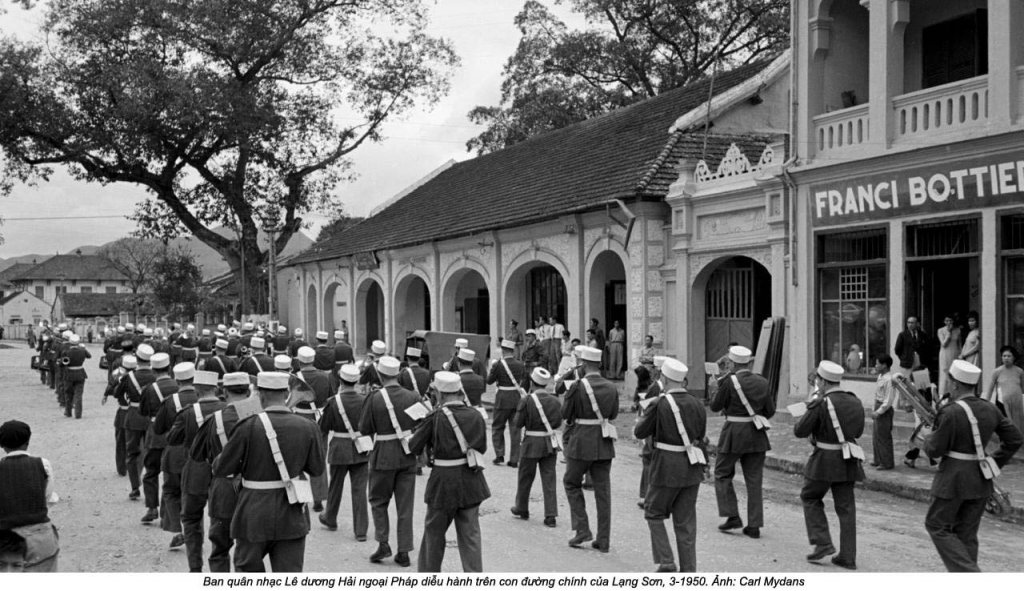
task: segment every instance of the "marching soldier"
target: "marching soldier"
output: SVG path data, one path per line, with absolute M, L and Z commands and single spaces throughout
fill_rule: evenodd
M 229 342 L 225 339 L 218 338 L 215 343 L 215 355 L 211 357 L 202 364 L 203 371 L 212 371 L 218 374 L 218 379 L 222 380 L 227 373 L 237 372 L 237 361 L 227 355 L 227 350 L 229 346 Z
M 239 338 L 240 348 L 243 348 L 251 353 L 254 353 L 256 348 L 252 345 L 252 340 L 255 336 L 255 325 L 251 322 L 245 322 L 241 327 Z M 243 353 L 240 350 L 240 355 Z
M 315 352 L 314 367 L 319 370 L 331 372 L 335 367 L 335 353 L 334 348 L 327 344 L 328 334 L 326 331 L 317 331 L 316 336 L 317 344 L 315 348 Z
M 514 457 L 519 457 L 518 482 L 515 505 L 511 510 L 512 514 L 524 520 L 529 519 L 529 496 L 539 467 L 544 503 L 544 526 L 556 528 L 557 508 L 556 479 L 557 450 L 561 449 L 560 435 L 556 430 L 562 423 L 561 402 L 545 389 L 551 380 L 551 374 L 543 368 L 535 368 L 531 374 L 532 392 L 520 400 L 515 413 L 514 428 L 510 428 L 516 438 L 525 428 L 525 435 L 520 453 L 513 452 Z M 511 355 L 514 351 L 514 342 L 506 352 L 512 361 Z
M 196 346 L 198 352 L 197 357 L 197 367 L 202 366 L 205 362 L 207 360 L 213 356 L 214 342 L 210 329 L 203 328 L 201 332 L 201 335 L 197 341 Z
M 993 404 L 976 396 L 975 391 L 982 374 L 980 369 L 965 360 L 955 360 L 950 367 L 948 385 L 951 403 L 940 409 L 935 419 L 935 429 L 925 442 L 925 452 L 931 458 L 942 459 L 931 488 L 932 500 L 926 517 L 925 526 L 948 572 L 980 572 L 977 562 L 979 545 L 977 535 L 986 502 L 993 493 L 993 479 L 998 473 L 991 464 L 1003 467 L 1022 445 L 1022 434 Z M 990 457 L 985 450 L 993 433 L 999 437 L 1000 447 Z
M 226 396 L 226 408 L 217 411 L 202 424 L 190 451 L 192 461 L 207 463 L 211 467 L 227 443 L 240 419 L 236 405 L 248 399 L 250 392 L 250 382 L 248 374 L 234 371 L 223 376 L 223 389 Z M 208 494 L 208 512 L 210 519 L 209 539 L 211 543 L 211 551 L 208 561 L 210 572 L 231 572 L 230 551 L 233 545 L 230 529 L 237 499 L 236 477 L 229 477 L 212 475 Z
M 354 351 L 350 344 L 347 342 L 347 338 L 344 332 L 340 330 L 335 330 L 333 335 L 335 340 L 334 344 L 335 370 L 342 365 L 355 363 Z
M 288 328 L 282 324 L 277 327 L 277 334 L 273 337 L 272 346 L 273 356 L 286 355 L 290 357 L 295 356 L 289 353 L 289 346 L 290 340 L 288 336 Z
M 464 338 L 456 338 L 454 345 L 454 350 L 452 358 L 448 364 L 448 371 L 456 372 L 457 371 L 461 373 L 460 367 L 460 358 L 459 353 L 464 349 L 468 348 L 469 344 L 468 340 Z M 482 359 L 479 359 L 474 356 L 471 366 L 471 371 L 481 377 L 486 377 L 487 373 L 485 370 Z
M 263 560 L 268 554 L 273 572 L 299 572 L 303 570 L 305 541 L 309 531 L 309 522 L 303 486 L 300 479 L 303 472 L 317 477 L 324 472 L 325 466 L 318 428 L 315 424 L 293 414 L 285 403 L 289 393 L 289 375 L 277 372 L 261 372 L 257 377 L 257 388 L 264 411 L 255 416 L 239 422 L 213 467 L 213 475 L 219 477 L 241 476 L 241 487 L 231 525 L 231 535 L 235 542 L 234 566 L 236 571 L 261 573 L 265 569 Z
M 151 421 L 149 416 L 141 412 L 141 403 L 147 388 L 155 382 L 157 375 L 151 367 L 151 358 L 154 354 L 151 346 L 145 345 L 136 349 L 137 368 L 129 370 L 119 385 L 117 399 L 124 402 L 128 407 L 125 411 L 124 417 L 126 460 L 126 465 L 130 486 L 129 500 L 137 500 L 140 496 L 141 472 L 144 465 L 143 448 Z M 151 490 L 148 486 L 144 487 L 146 495 L 147 517 L 151 512 L 155 520 L 158 504 L 155 483 Z M 128 339 L 122 345 L 126 348 L 134 348 L 134 342 Z
M 696 572 L 696 504 L 706 459 L 702 448 L 706 427 L 706 413 L 702 404 L 685 389 L 688 369 L 682 362 L 674 359 L 664 359 L 662 373 L 666 391 L 641 412 L 633 434 L 639 439 L 651 437 L 653 448 L 650 473 L 650 484 L 646 493 L 645 515 L 651 534 L 653 557 L 659 572 L 675 572 L 675 562 L 664 520 L 672 517 L 679 558 L 680 572 Z
M 425 497 L 427 511 L 418 562 L 418 572 L 440 572 L 446 548 L 446 532 L 454 520 L 463 572 L 482 572 L 482 545 L 479 521 L 479 504 L 491 496 L 483 471 L 482 457 L 487 448 L 486 424 L 481 414 L 465 404 L 459 375 L 444 370 L 435 375 L 435 382 L 440 398 L 440 407 L 430 413 L 414 434 L 409 445 L 412 452 L 417 455 L 430 446 L 434 454 L 434 466 L 428 480 Z
M 406 354 L 406 364 L 399 376 L 398 380 L 400 385 L 404 388 L 414 392 L 419 396 L 421 400 L 429 400 L 430 372 L 420 365 L 422 350 L 412 347 L 407 347 Z M 432 405 L 435 401 L 430 401 Z
M 584 377 L 576 382 L 566 395 L 563 407 L 563 420 L 573 423 L 572 433 L 565 450 L 566 466 L 563 482 L 570 506 L 572 527 L 577 533 L 569 542 L 569 546 L 577 548 L 587 541 L 594 540 L 591 546 L 605 553 L 609 552 L 611 519 L 610 470 L 612 461 L 615 456 L 614 443 L 616 435 L 610 421 L 615 419 L 618 413 L 618 394 L 615 386 L 600 374 L 601 350 L 584 346 L 579 349 L 584 366 Z M 584 475 L 589 472 L 593 482 L 598 516 L 598 528 L 596 541 L 590 529 L 582 487 Z
M 198 339 L 196 336 L 196 327 L 190 323 L 179 337 L 178 342 L 181 348 L 180 355 L 181 362 L 189 362 L 196 364 L 199 356 Z
M 514 358 L 515 342 L 504 338 L 501 342 L 502 358 L 492 364 L 486 382 L 488 384 L 497 384 L 497 389 L 494 406 L 491 429 L 492 443 L 495 454 L 494 465 L 500 465 L 504 462 L 505 448 L 505 429 L 507 423 L 510 441 L 509 467 L 516 467 L 520 456 L 521 430 L 512 424 L 516 409 L 521 406 L 521 399 L 525 394 L 522 384 L 528 379 L 524 364 Z M 533 472 L 531 468 L 531 482 Z
M 169 352 L 171 359 L 171 364 L 175 365 L 182 360 L 182 345 L 180 340 L 183 335 L 180 323 L 173 323 L 168 338 L 169 345 L 170 349 Z
M 203 511 L 206 505 L 211 479 L 211 466 L 204 460 L 197 461 L 188 455 L 202 426 L 214 413 L 223 409 L 225 405 L 218 397 L 217 373 L 208 371 L 195 371 L 194 384 L 198 400 L 177 414 L 168 436 L 168 445 L 180 445 L 186 453 L 185 463 L 181 475 L 181 521 L 189 568 L 190 572 L 202 572 L 203 557 L 202 553 L 203 541 Z
M 128 354 L 122 355 L 115 360 L 113 366 L 114 370 L 108 378 L 108 384 L 100 404 L 105 405 L 108 397 L 113 397 L 118 405 L 118 409 L 115 413 L 114 421 L 115 439 L 115 465 L 118 475 L 123 477 L 128 474 L 126 458 L 127 454 L 127 430 L 125 424 L 126 416 L 130 406 L 125 394 L 126 390 L 127 374 L 137 367 L 137 361 L 134 355 Z M 132 487 L 137 490 L 137 483 Z
M 482 407 L 482 396 L 486 391 L 486 383 L 484 377 L 474 371 L 476 355 L 473 350 L 464 347 L 459 349 L 457 356 L 458 366 L 458 371 L 467 400 L 470 405 L 476 407 Z
M 253 336 L 249 340 L 250 347 L 243 350 L 243 358 L 239 365 L 239 370 L 244 371 L 254 377 L 259 374 L 257 373 L 274 371 L 274 360 L 265 353 L 265 342 L 262 338 Z M 248 351 L 248 355 L 245 355 L 244 351 Z
M 147 510 L 141 521 L 147 524 L 160 518 L 157 508 L 160 504 L 158 495 L 163 453 L 166 446 L 166 437 L 155 432 L 155 421 L 164 401 L 172 397 L 178 390 L 178 385 L 170 374 L 170 359 L 168 353 L 151 353 L 150 365 L 152 369 L 154 379 L 142 393 L 139 409 L 142 415 L 147 418 L 148 426 L 145 442 L 145 455 L 142 460 L 145 471 L 142 481 Z M 143 357 L 143 347 L 151 352 L 152 348 L 147 344 L 137 346 L 141 369 Z
M 294 406 L 294 412 L 313 422 L 318 422 L 321 413 L 320 409 L 326 404 L 331 392 L 330 382 L 327 372 L 314 368 L 315 352 L 309 347 L 299 348 L 297 359 L 300 365 L 300 370 L 294 375 L 312 390 L 314 397 L 313 401 L 301 402 Z M 326 470 L 323 475 L 311 478 L 311 486 L 314 500 L 313 511 L 318 512 L 323 510 L 322 501 L 328 497 L 328 486 Z M 285 356 L 279 356 L 280 361 L 288 361 L 290 366 L 290 359 Z M 322 441 L 322 445 L 326 446 L 326 442 Z
M 400 362 L 392 356 L 384 356 L 377 362 L 377 372 L 383 383 L 381 388 L 370 394 L 362 409 L 358 429 L 363 435 L 374 436 L 374 447 L 369 456 L 369 498 L 378 548 L 370 557 L 370 561 L 376 563 L 393 554 L 389 542 L 390 526 L 388 512 L 390 501 L 394 497 L 398 516 L 397 531 L 398 546 L 394 561 L 405 568 L 411 564 L 407 553 L 413 549 L 413 518 L 416 470 L 416 461 L 408 442 L 416 422 L 404 411 L 419 402 L 419 397 L 398 385 L 397 379 L 400 369 Z
M 649 488 L 651 458 L 653 454 L 653 439 L 649 436 L 643 440 L 641 451 L 642 469 L 639 490 L 638 506 L 644 510 L 646 495 Z M 655 355 L 653 359 L 655 373 L 652 377 L 652 382 L 642 399 L 638 403 L 641 410 L 646 406 L 651 404 L 665 392 L 664 382 L 661 377 L 660 372 L 664 362 L 668 357 Z M 653 402 L 643 403 L 648 400 Z
M 760 537 L 760 529 L 763 525 L 763 503 L 762 488 L 765 454 L 771 447 L 767 436 L 768 420 L 775 414 L 775 402 L 765 378 L 750 371 L 752 353 L 747 347 L 733 346 L 727 352 L 735 370 L 719 380 L 719 386 L 709 408 L 714 412 L 722 411 L 725 417 L 718 444 L 715 466 L 715 487 L 719 516 L 727 519 L 718 528 L 722 531 L 742 528 L 743 534 L 755 539 Z M 741 463 L 747 496 L 747 527 L 743 526 L 733 482 L 736 462 Z
M 293 330 L 293 338 L 290 340 L 288 348 L 288 355 L 293 358 L 296 356 L 298 349 L 304 346 L 309 346 L 303 338 L 304 332 L 300 327 Z
M 371 350 L 367 355 L 364 364 L 365 364 L 361 375 L 359 384 L 367 386 L 371 390 L 381 387 L 382 382 L 381 378 L 378 373 L 376 365 L 374 361 L 382 357 L 386 354 L 387 346 L 383 341 L 376 340 L 371 343 Z
M 537 339 L 537 331 L 529 328 L 526 332 L 526 341 L 522 353 L 522 361 L 528 374 L 532 373 L 533 368 L 538 367 L 546 367 L 547 363 L 547 356 L 543 348 Z
M 90 352 L 80 345 L 80 337 L 76 334 L 72 334 L 69 339 L 68 345 L 65 351 L 64 359 L 67 363 L 65 367 L 66 394 L 65 417 L 71 417 L 73 406 L 75 419 L 82 419 L 84 386 L 87 376 L 84 366 L 85 360 L 91 358 Z
M 844 370 L 840 365 L 827 360 L 819 362 L 815 384 L 822 397 L 808 404 L 807 413 L 800 417 L 794 428 L 794 435 L 799 438 L 812 437 L 815 448 L 805 466 L 801 496 L 809 542 L 816 548 L 807 557 L 807 561 L 816 561 L 835 553 L 822 498 L 831 489 L 835 508 L 840 527 L 840 553 L 831 559 L 833 564 L 852 570 L 856 570 L 856 510 L 854 490 L 855 482 L 865 479 L 861 463 L 865 454 L 855 441 L 863 434 L 865 420 L 863 406 L 855 394 L 839 389 Z
M 230 358 L 234 360 L 237 364 L 241 355 L 241 344 L 237 329 L 234 327 L 230 327 L 227 332 L 227 341 L 228 345 L 226 348 L 226 355 Z
M 360 374 L 355 364 L 345 364 L 338 371 L 341 383 L 339 391 L 328 400 L 319 422 L 321 431 L 328 441 L 327 462 L 330 468 L 330 486 L 325 510 L 319 514 L 319 521 L 329 530 L 337 530 L 337 517 L 347 474 L 351 485 L 352 522 L 353 532 L 356 540 L 362 542 L 367 540 L 368 520 L 367 489 L 368 475 L 368 456 L 363 447 L 369 441 L 357 429 L 357 423 L 366 397 L 355 390 Z
M 181 547 L 185 543 L 182 527 L 181 513 L 182 507 L 182 481 L 181 477 L 187 458 L 187 451 L 181 443 L 172 443 L 169 439 L 169 433 L 177 417 L 187 406 L 195 404 L 199 398 L 194 383 L 196 369 L 192 362 L 182 362 L 172 368 L 178 390 L 162 401 L 153 424 L 153 434 L 165 438 L 166 443 L 161 461 L 161 466 L 163 482 L 161 500 L 161 529 L 173 534 L 169 548 Z

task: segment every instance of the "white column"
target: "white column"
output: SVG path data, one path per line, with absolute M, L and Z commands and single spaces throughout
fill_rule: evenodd
M 899 219 L 889 221 L 888 245 L 889 249 L 889 291 L 888 295 L 889 317 L 889 347 L 886 352 L 893 356 L 893 348 L 898 334 L 903 330 L 905 322 L 904 312 L 905 308 L 905 252 L 904 225 Z
M 987 379 L 995 369 L 998 350 L 1003 345 L 996 340 L 1000 331 L 997 324 L 998 312 L 1001 302 L 998 298 L 998 284 L 999 254 L 997 240 L 998 231 L 996 210 L 990 208 L 982 210 L 981 229 L 981 256 L 980 260 L 982 293 L 979 313 L 980 317 L 981 348 L 980 365 L 983 370 L 983 380 Z M 982 383 L 987 385 L 987 380 Z
M 988 0 L 988 80 L 989 124 L 991 129 L 1007 129 L 1013 121 L 1017 95 L 1016 72 L 1013 66 L 1015 49 L 1020 40 L 1014 38 L 1012 28 L 1013 22 L 1011 4 L 1019 4 L 1019 0 Z

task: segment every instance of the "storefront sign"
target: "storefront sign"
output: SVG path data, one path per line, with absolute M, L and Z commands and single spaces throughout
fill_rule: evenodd
M 356 268 L 359 270 L 375 270 L 379 268 L 379 263 L 374 253 L 372 252 L 364 252 L 362 253 L 356 253 L 354 257 L 356 264 Z
M 932 167 L 913 169 L 890 175 L 874 175 L 844 182 L 813 185 L 810 192 L 810 205 L 813 225 L 821 227 L 878 219 L 1024 203 L 1024 150 L 1003 155 L 963 160 L 948 167 Z

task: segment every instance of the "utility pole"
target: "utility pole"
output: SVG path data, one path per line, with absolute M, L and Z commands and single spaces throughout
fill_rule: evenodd
M 240 300 L 240 315 L 243 319 L 248 312 L 246 281 L 246 269 L 244 245 L 241 239 L 239 239 L 239 245 L 241 257 L 241 277 Z
M 276 289 L 276 233 L 278 229 L 276 226 L 269 226 L 265 229 L 269 238 L 269 253 L 270 257 L 269 261 L 268 280 L 268 314 L 271 321 L 276 320 L 275 307 L 276 299 L 275 295 Z

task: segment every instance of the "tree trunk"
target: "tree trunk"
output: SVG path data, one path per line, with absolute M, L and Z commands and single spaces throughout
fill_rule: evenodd
M 241 315 L 258 314 L 266 313 L 267 291 L 268 285 L 262 269 L 266 254 L 260 251 L 256 236 L 249 237 L 244 235 L 241 239 L 232 242 L 233 249 L 220 252 L 228 264 L 233 275 L 240 304 Z

